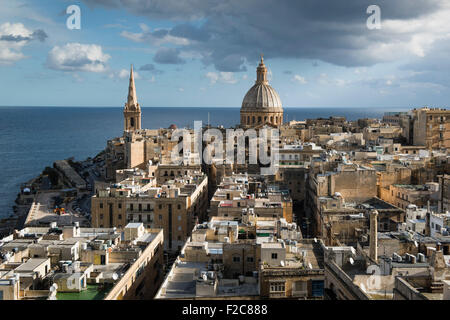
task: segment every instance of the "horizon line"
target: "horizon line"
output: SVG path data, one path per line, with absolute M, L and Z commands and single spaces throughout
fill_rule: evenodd
M 447 109 L 447 107 L 416 106 L 415 107 L 405 106 L 369 106 L 365 107 L 357 106 L 296 106 L 294 107 L 283 107 L 283 109 L 315 109 L 313 108 L 322 109 L 353 109 L 360 108 L 367 109 L 371 108 L 382 109 L 414 109 L 427 107 L 432 108 L 440 108 Z M 92 106 L 68 105 L 64 106 L 52 105 L 0 105 L 0 108 L 119 108 L 123 109 L 125 107 L 119 106 Z M 141 106 L 142 109 L 151 108 L 183 108 L 190 109 L 188 108 L 219 109 L 241 109 L 241 107 L 229 106 L 230 107 L 212 106 L 209 107 L 205 106 L 144 106 L 146 107 Z

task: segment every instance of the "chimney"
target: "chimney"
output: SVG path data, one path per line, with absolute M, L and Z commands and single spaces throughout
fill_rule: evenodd
M 370 258 L 376 262 L 377 262 L 377 233 L 377 221 L 378 211 L 373 209 L 370 213 L 370 241 L 369 254 Z

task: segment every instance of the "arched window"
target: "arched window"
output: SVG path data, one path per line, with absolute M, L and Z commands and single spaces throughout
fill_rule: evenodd
M 135 122 L 133 117 L 131 118 L 130 119 L 130 126 L 133 127 L 135 126 Z
M 248 116 L 247 119 L 247 124 L 250 124 L 250 116 Z
M 252 118 L 252 122 L 254 125 L 255 121 L 255 116 L 253 116 Z
M 262 119 L 260 115 L 258 118 L 258 123 L 261 123 Z

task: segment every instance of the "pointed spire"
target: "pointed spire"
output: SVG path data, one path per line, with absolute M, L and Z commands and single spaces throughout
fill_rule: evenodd
M 128 95 L 127 104 L 126 108 L 131 109 L 139 109 L 139 105 L 137 101 L 137 97 L 136 92 L 134 77 L 133 65 L 131 65 L 130 76 L 129 84 L 129 88 Z

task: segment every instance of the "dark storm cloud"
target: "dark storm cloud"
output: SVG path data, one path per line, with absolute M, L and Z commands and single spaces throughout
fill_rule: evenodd
M 261 52 L 268 58 L 302 58 L 318 60 L 342 66 L 368 66 L 384 61 L 385 57 L 371 55 L 366 49 L 373 44 L 384 44 L 407 40 L 413 35 L 403 34 L 390 34 L 383 30 L 368 30 L 366 23 L 368 16 L 366 10 L 369 5 L 376 4 L 380 6 L 382 19 L 392 19 L 409 20 L 430 14 L 440 9 L 442 0 L 353 0 L 175 0 L 121 0 L 109 2 L 102 0 L 84 0 L 92 5 L 115 6 L 120 5 L 133 14 L 146 17 L 152 20 L 170 19 L 179 24 L 168 33 L 194 41 L 182 49 L 199 52 L 203 57 L 202 61 L 206 64 L 213 64 L 218 71 L 246 71 L 245 64 L 255 65 Z
M 178 25 L 171 29 L 170 34 L 173 36 L 185 38 L 192 40 L 199 41 L 205 41 L 209 40 L 210 36 L 210 35 L 207 30 L 193 26 L 185 23 L 183 24 Z
M 157 63 L 164 64 L 183 64 L 186 62 L 178 55 L 180 55 L 180 51 L 179 49 L 171 48 L 161 48 L 155 53 L 154 57 L 154 61 Z

